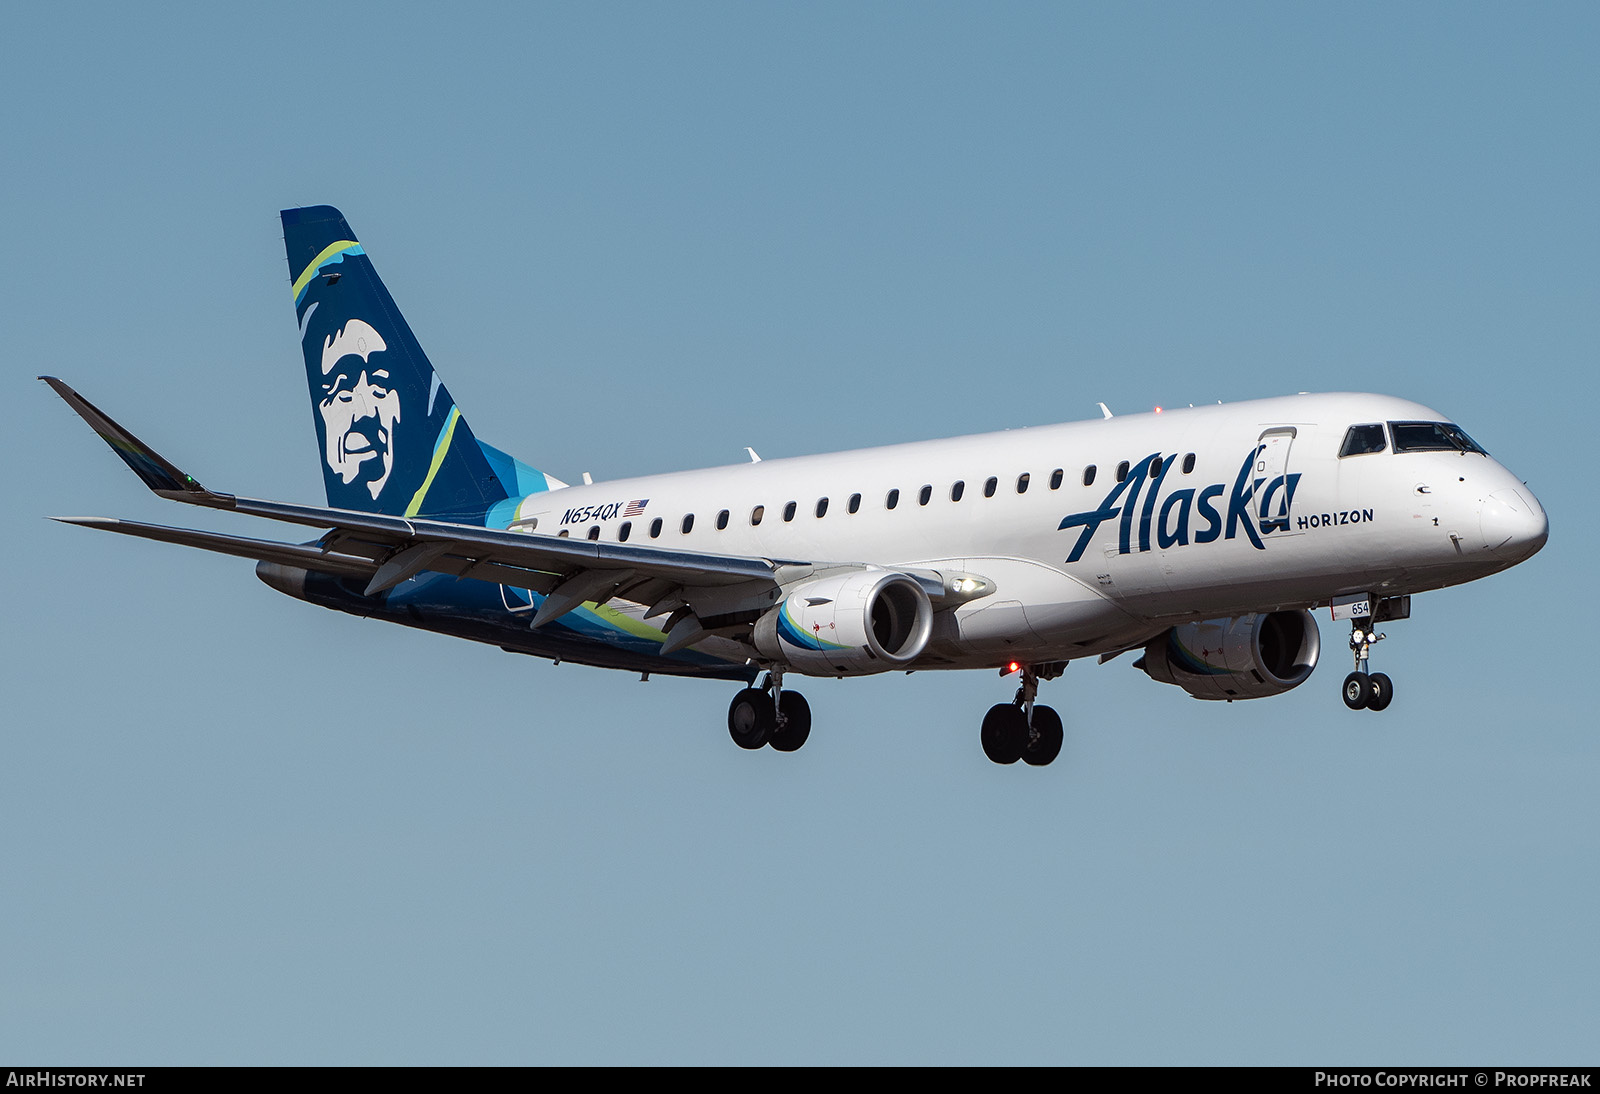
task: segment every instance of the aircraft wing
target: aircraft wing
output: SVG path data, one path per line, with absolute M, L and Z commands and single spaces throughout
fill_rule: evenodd
M 366 595 L 375 595 L 425 570 L 533 590 L 547 598 L 533 620 L 536 627 L 582 604 L 620 597 L 652 608 L 647 617 L 669 613 L 687 614 L 680 644 L 669 640 L 666 652 L 690 643 L 728 619 L 777 603 L 784 587 L 817 574 L 867 568 L 867 564 L 720 555 L 499 530 L 470 525 L 244 498 L 209 490 L 154 451 L 57 378 L 41 377 L 90 425 L 155 493 L 171 500 L 327 530 L 317 541 L 307 544 L 284 543 L 108 518 L 56 518 L 63 522 L 289 566 L 367 579 Z M 908 570 L 935 603 L 965 601 L 955 582 L 973 575 Z

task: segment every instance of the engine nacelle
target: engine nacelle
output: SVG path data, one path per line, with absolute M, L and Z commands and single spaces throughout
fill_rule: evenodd
M 933 612 L 928 595 L 913 577 L 893 571 L 869 570 L 815 580 L 800 585 L 756 622 L 753 638 L 760 653 L 805 675 L 829 676 L 873 674 L 905 666 L 923 653 L 932 631 Z
M 1281 694 L 1297 686 L 1311 675 L 1320 653 L 1320 636 L 1314 617 L 1306 610 L 1258 614 L 1186 624 L 1172 628 L 1149 643 L 1141 660 L 1135 664 L 1155 680 L 1176 684 L 1196 698 L 1212 700 L 1247 699 Z

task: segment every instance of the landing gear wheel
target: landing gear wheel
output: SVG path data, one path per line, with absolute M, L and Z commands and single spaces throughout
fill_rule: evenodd
M 1389 677 L 1383 673 L 1373 673 L 1368 678 L 1368 684 L 1369 688 L 1366 703 L 1366 708 L 1375 711 L 1382 711 L 1389 705 L 1393 697 L 1393 685 Z
M 1021 758 L 1030 765 L 1043 766 L 1050 764 L 1058 755 L 1063 745 L 1064 733 L 1062 722 L 1056 711 L 1052 707 L 1035 705 L 1033 709 L 1033 729 L 1037 735 L 1025 749 Z
M 766 691 L 755 688 L 747 688 L 736 694 L 729 708 L 728 725 L 730 735 L 736 744 L 745 749 L 758 749 L 765 745 L 775 726 L 776 715 L 771 697 Z
M 991 708 L 984 718 L 980 735 L 983 749 L 988 759 L 999 764 L 1013 764 L 1022 756 L 1030 741 L 1024 711 L 1014 704 L 1000 704 Z
M 1373 694 L 1368 675 L 1358 672 L 1352 672 L 1344 679 L 1342 695 L 1345 704 L 1349 709 L 1358 710 L 1368 706 Z
M 811 714 L 809 705 L 801 693 L 785 690 L 780 694 L 779 707 L 785 723 L 770 733 L 767 742 L 775 750 L 789 752 L 799 749 L 807 740 L 811 726 Z M 769 712 L 771 708 L 770 697 L 766 697 Z

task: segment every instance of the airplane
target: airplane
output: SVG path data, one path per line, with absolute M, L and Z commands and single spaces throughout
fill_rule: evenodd
M 1134 667 L 1199 699 L 1232 701 L 1282 694 L 1309 678 L 1322 650 L 1314 609 L 1348 624 L 1353 667 L 1341 686 L 1346 707 L 1382 711 L 1393 700 L 1393 681 L 1369 667 L 1379 623 L 1409 617 L 1411 595 L 1482 578 L 1532 557 L 1548 539 L 1548 517 L 1534 493 L 1445 416 L 1415 402 L 1367 393 L 1306 394 L 1119 416 L 1102 406 L 1100 419 L 819 455 L 763 460 L 715 468 L 570 485 L 477 439 L 337 208 L 284 209 L 281 220 L 326 492 L 326 508 L 247 498 L 206 489 L 54 376 L 43 378 L 159 497 L 321 530 L 310 542 L 279 542 L 109 518 L 54 518 L 67 523 L 257 560 L 256 575 L 274 590 L 323 607 L 495 645 L 506 651 L 627 671 L 739 682 L 726 722 L 740 748 L 795 751 L 809 738 L 811 709 L 786 676 L 845 677 L 900 671 L 983 669 L 1018 678 L 1015 697 L 984 715 L 978 739 L 990 761 L 1048 766 L 1063 749 L 1064 722 L 1036 693 L 1075 660 L 1139 653 Z

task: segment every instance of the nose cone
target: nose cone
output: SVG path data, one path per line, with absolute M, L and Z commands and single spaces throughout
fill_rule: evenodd
M 1481 527 L 1485 545 L 1491 554 L 1510 563 L 1523 561 L 1539 551 L 1548 539 L 1548 518 L 1540 503 L 1526 487 L 1501 489 L 1490 494 L 1480 508 Z

